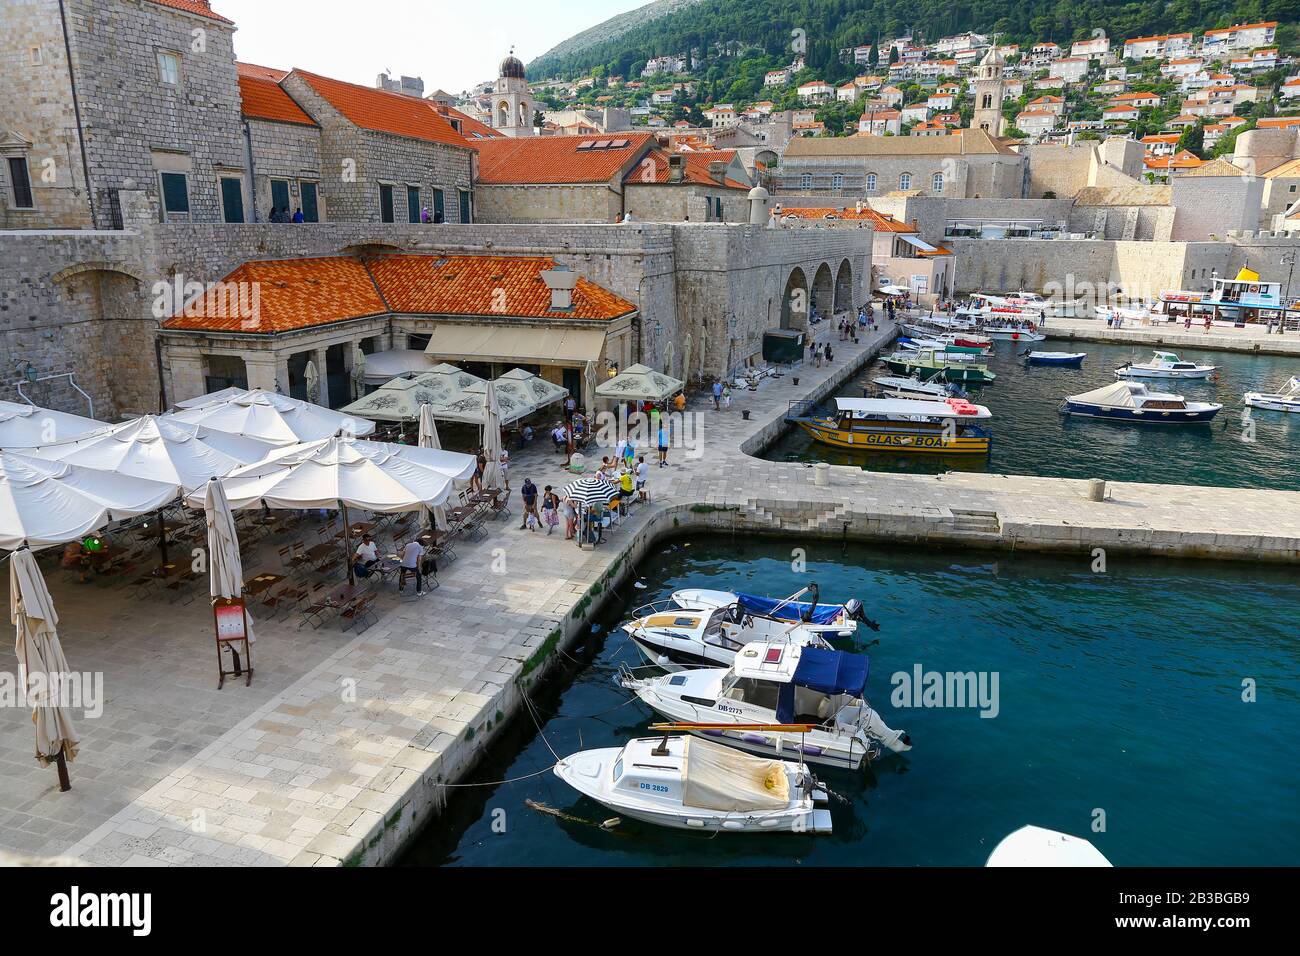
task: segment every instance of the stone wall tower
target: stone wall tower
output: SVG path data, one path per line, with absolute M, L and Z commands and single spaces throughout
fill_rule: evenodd
M 509 137 L 531 136 L 534 132 L 533 122 L 534 104 L 527 82 L 523 63 L 512 52 L 501 61 L 493 95 L 492 118 L 491 126 Z
M 974 84 L 974 110 L 971 122 L 971 128 L 986 130 L 992 136 L 1001 136 L 1005 124 L 1001 109 L 1004 93 L 1003 71 L 1005 62 L 994 43 L 977 68 Z

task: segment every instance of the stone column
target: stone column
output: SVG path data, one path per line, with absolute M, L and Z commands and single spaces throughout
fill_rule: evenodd
M 315 363 L 319 379 L 319 390 L 317 400 L 319 404 L 325 407 L 331 407 L 330 397 L 328 385 L 327 360 L 327 347 L 319 347 L 311 350 L 311 361 Z
M 277 360 L 274 352 L 258 352 L 256 353 L 243 353 L 242 357 L 245 364 L 248 389 L 263 389 L 272 392 L 276 391 Z

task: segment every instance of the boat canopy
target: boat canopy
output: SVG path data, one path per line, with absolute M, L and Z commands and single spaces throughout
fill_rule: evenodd
M 682 801 L 685 806 L 729 812 L 753 812 L 786 808 L 790 800 L 789 780 L 781 761 L 751 756 L 729 747 L 698 738 L 685 738 L 684 787 Z
M 831 624 L 845 609 L 845 605 L 821 603 L 814 605 L 809 602 L 796 602 L 741 593 L 737 593 L 737 602 L 741 610 L 756 615 L 794 622 L 799 621 L 818 624 Z M 809 615 L 806 621 L 804 615 Z
M 1143 384 L 1130 382 L 1118 382 L 1069 397 L 1071 401 L 1094 405 L 1135 408 L 1139 406 L 1138 398 L 1152 397 Z
M 776 713 L 777 723 L 790 723 L 794 721 L 795 687 L 802 687 L 825 694 L 848 694 L 853 697 L 862 697 L 866 685 L 869 669 L 869 657 L 863 655 L 808 646 L 803 648 L 792 680 L 780 688 Z
M 983 419 L 992 418 L 991 413 L 985 406 L 953 401 L 932 401 L 905 399 L 878 399 L 839 397 L 835 399 L 838 411 L 866 415 L 899 415 L 961 419 L 972 418 Z

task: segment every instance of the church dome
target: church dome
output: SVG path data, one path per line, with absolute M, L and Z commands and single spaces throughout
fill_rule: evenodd
M 523 63 L 517 58 L 512 53 L 502 60 L 499 66 L 499 78 L 525 79 L 525 71 Z

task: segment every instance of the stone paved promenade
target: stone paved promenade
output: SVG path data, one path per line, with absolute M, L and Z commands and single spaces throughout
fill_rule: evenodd
M 711 401 L 696 399 L 700 442 L 698 458 L 674 448 L 669 468 L 651 470 L 652 500 L 596 550 L 581 550 L 561 537 L 519 530 L 517 520 L 489 523 L 489 539 L 459 547 L 459 558 L 440 573 L 441 587 L 421 599 L 385 591 L 379 622 L 356 636 L 329 624 L 317 631 L 289 622 L 260 621 L 252 687 L 237 682 L 215 689 L 210 613 L 202 596 L 186 606 L 155 599 L 131 603 L 121 593 L 49 575 L 72 668 L 104 673 L 106 700 L 102 717 L 78 720 L 83 750 L 72 766 L 73 791 L 59 794 L 53 769 L 40 769 L 31 757 L 32 730 L 27 709 L 0 708 L 0 850 L 43 856 L 68 854 L 97 865 L 355 865 L 387 862 L 436 810 L 446 790 L 517 709 L 521 684 L 536 677 L 561 636 L 580 632 L 594 601 L 665 531 L 708 527 L 809 536 L 840 534 L 933 544 L 1088 549 L 1095 545 L 1149 551 L 1295 561 L 1300 555 L 1300 493 L 1117 484 L 1106 502 L 1085 501 L 1082 482 L 975 474 L 907 477 L 831 467 L 828 486 L 814 485 L 814 468 L 749 456 L 777 431 L 790 399 L 834 393 L 885 336 L 858 346 L 838 342 L 836 365 L 765 382 L 757 392 L 738 392 L 732 409 L 715 413 Z M 541 441 L 511 464 L 511 483 L 564 484 L 560 459 Z M 0 671 L 14 671 L 12 643 L 0 647 Z M 274 566 L 273 550 L 263 549 L 264 567 Z
M 1136 344 L 1175 349 L 1183 347 L 1291 355 L 1300 355 L 1300 333 L 1290 329 L 1285 334 L 1268 333 L 1266 327 L 1253 324 L 1238 329 L 1230 323 L 1215 322 L 1207 333 L 1202 322 L 1186 331 L 1182 322 L 1170 323 L 1163 321 L 1147 326 L 1128 320 L 1118 329 L 1108 327 L 1104 319 L 1051 317 L 1048 322 L 1048 330 L 1053 336 L 1121 344 Z

